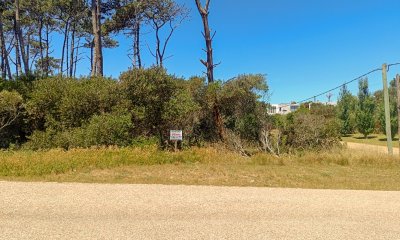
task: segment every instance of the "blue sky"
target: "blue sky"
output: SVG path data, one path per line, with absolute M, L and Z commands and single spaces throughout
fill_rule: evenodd
M 380 66 L 384 63 L 400 62 L 400 0 L 350 0 L 250 0 L 246 1 L 230 0 L 211 0 L 210 26 L 217 32 L 214 42 L 215 61 L 222 63 L 216 70 L 215 75 L 217 79 L 226 80 L 239 74 L 252 73 L 266 74 L 271 94 L 270 101 L 275 103 L 301 100 L 333 87 Z M 190 19 L 176 31 L 167 50 L 167 55 L 174 55 L 164 63 L 169 72 L 184 77 L 203 74 L 204 68 L 199 59 L 204 57 L 204 41 L 201 34 L 202 26 L 201 19 L 196 9 L 194 0 L 178 0 L 191 9 Z M 130 60 L 126 55 L 131 45 L 131 39 L 118 35 L 120 45 L 117 49 L 105 50 L 105 75 L 116 77 L 130 66 Z M 154 45 L 154 33 L 145 33 L 143 37 L 142 48 L 145 65 L 149 66 L 154 63 L 154 59 L 148 52 L 146 44 Z M 381 87 L 381 73 L 376 73 L 369 76 L 371 89 L 375 90 Z M 393 67 L 389 73 L 389 79 L 400 71 L 400 67 Z M 81 64 L 79 73 L 87 74 L 88 66 Z M 354 83 L 349 87 L 355 94 L 358 84 Z M 338 92 L 333 92 L 335 100 Z M 325 101 L 325 96 L 318 100 Z

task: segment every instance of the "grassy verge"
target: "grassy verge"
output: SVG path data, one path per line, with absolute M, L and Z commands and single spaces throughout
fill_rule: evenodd
M 387 140 L 385 135 L 381 134 L 373 134 L 369 135 L 366 139 L 362 134 L 351 134 L 353 135 L 349 135 L 342 137 L 342 140 L 345 142 L 361 143 L 365 144 L 381 146 L 387 146 Z M 392 142 L 394 147 L 399 147 L 398 137 L 395 137 Z
M 266 154 L 259 154 L 250 158 L 246 158 L 226 150 L 213 148 L 195 148 L 177 153 L 160 152 L 153 148 L 125 148 L 119 149 L 106 148 L 102 149 L 78 149 L 69 151 L 55 150 L 39 152 L 1 152 L 0 157 L 0 180 L 78 182 L 115 183 L 179 184 L 235 186 L 275 187 L 312 188 L 388 190 L 400 190 L 400 161 L 385 155 L 373 155 L 355 151 L 339 150 L 320 153 L 307 153 L 276 158 Z

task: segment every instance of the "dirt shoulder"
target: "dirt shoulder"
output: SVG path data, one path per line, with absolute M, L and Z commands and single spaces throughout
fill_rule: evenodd
M 387 147 L 383 146 L 374 145 L 368 144 L 359 143 L 347 142 L 342 143 L 345 144 L 349 149 L 356 150 L 365 151 L 373 153 L 387 154 L 388 152 L 388 151 Z M 399 148 L 393 148 L 393 151 L 395 155 L 399 155 Z

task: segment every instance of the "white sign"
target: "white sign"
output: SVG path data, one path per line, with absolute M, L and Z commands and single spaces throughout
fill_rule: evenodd
M 182 130 L 170 130 L 170 140 L 173 141 L 182 141 L 183 139 L 183 134 Z

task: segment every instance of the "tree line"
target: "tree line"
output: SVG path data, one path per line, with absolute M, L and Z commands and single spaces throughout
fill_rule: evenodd
M 91 63 L 90 72 L 91 76 L 103 76 L 103 48 L 116 48 L 119 43 L 112 37 L 122 33 L 132 38 L 132 48 L 128 56 L 132 59 L 132 68 L 139 68 L 143 66 L 141 54 L 142 50 L 141 34 L 143 28 L 152 29 L 156 45 L 147 47 L 155 59 L 155 65 L 162 67 L 167 56 L 167 46 L 174 32 L 189 15 L 189 8 L 172 0 L 56 0 L 1 0 L 0 5 L 0 70 L 2 79 L 12 80 L 22 75 L 36 75 L 42 77 L 58 75 L 75 78 L 78 65 L 85 57 L 89 58 Z M 54 55 L 53 36 L 61 36 L 62 40 L 61 51 L 61 56 Z M 89 52 L 88 56 L 84 56 L 85 49 Z
M 337 116 L 340 122 L 340 131 L 342 135 L 348 135 L 357 132 L 361 133 L 366 138 L 372 133 L 385 133 L 385 113 L 383 97 L 383 91 L 381 90 L 371 93 L 368 84 L 368 78 L 360 79 L 358 84 L 359 88 L 358 95 L 356 96 L 352 95 L 350 91 L 348 90 L 346 85 L 341 88 L 337 109 Z M 390 103 L 391 133 L 393 137 L 398 132 L 397 106 L 397 93 L 395 80 L 390 81 L 389 92 Z
M 165 60 L 170 57 L 167 53 L 167 48 L 174 32 L 189 17 L 189 9 L 184 5 L 172 0 L 72 0 L 5 0 L 0 3 L 0 71 L 2 80 L 14 80 L 22 77 L 41 78 L 47 78 L 53 76 L 75 78 L 79 63 L 85 58 L 83 49 L 89 49 L 90 69 L 90 76 L 104 76 L 104 69 L 103 48 L 116 48 L 119 43 L 112 37 L 118 34 L 124 34 L 132 38 L 132 46 L 131 51 L 128 55 L 132 61 L 132 69 L 139 69 L 143 68 L 141 35 L 143 30 L 151 29 L 157 44 L 153 46 L 147 45 L 149 51 L 155 60 L 155 66 L 163 68 Z M 206 0 L 204 6 L 200 0 L 194 0 L 203 22 L 203 32 L 206 48 L 207 59 L 200 62 L 207 68 L 207 82 L 210 84 L 214 82 L 214 68 L 218 65 L 213 62 L 212 41 L 215 35 L 210 29 L 208 18 L 210 6 L 210 0 Z M 223 140 L 224 134 L 219 101 L 214 98 L 213 116 L 219 138 Z M 51 38 L 56 35 L 62 35 L 61 56 L 55 56 Z
M 105 146 L 127 146 L 136 142 L 151 141 L 164 149 L 169 149 L 169 129 L 182 129 L 184 133 L 184 140 L 181 147 L 200 146 L 208 142 L 220 141 L 214 121 L 215 100 L 221 105 L 220 112 L 225 134 L 230 134 L 244 141 L 257 143 L 260 131 L 268 119 L 267 104 L 262 100 L 269 90 L 264 75 L 241 75 L 227 82 L 217 81 L 209 85 L 205 78 L 194 76 L 188 79 L 179 78 L 166 72 L 165 68 L 153 67 L 146 69 L 133 69 L 125 72 L 117 79 L 98 77 L 66 78 L 58 76 L 40 79 L 22 78 L 15 81 L 0 81 L 0 148 L 18 147 L 33 149 L 33 150 L 55 148 L 68 149 L 78 147 Z
M 168 73 L 164 66 L 167 56 L 167 48 L 174 32 L 189 15 L 188 9 L 172 0 L 111 0 L 107 1 L 93 0 L 88 1 L 80 0 L 5 0 L 0 3 L 0 46 L 1 50 L 0 107 L 0 148 L 26 148 L 36 150 L 40 149 L 103 146 L 123 146 L 152 142 L 164 149 L 169 149 L 168 133 L 172 129 L 183 129 L 184 137 L 181 147 L 200 146 L 212 142 L 221 142 L 244 155 L 249 155 L 256 149 L 277 155 L 295 150 L 320 149 L 336 146 L 339 142 L 341 126 L 332 106 L 315 105 L 312 109 L 302 106 L 300 110 L 287 116 L 272 116 L 267 113 L 269 105 L 265 100 L 269 90 L 265 76 L 258 74 L 241 75 L 225 82 L 214 78 L 215 62 L 213 56 L 213 39 L 215 35 L 209 24 L 210 0 L 194 0 L 202 22 L 206 58 L 199 61 L 205 66 L 205 78 L 196 76 L 185 79 Z M 132 38 L 131 60 L 132 67 L 114 79 L 103 77 L 103 49 L 116 47 L 119 43 L 112 37 L 122 32 Z M 147 69 L 143 67 L 141 38 L 143 29 L 152 29 L 156 42 L 155 46 L 147 46 L 154 58 L 155 65 Z M 76 78 L 76 72 L 83 57 L 83 49 L 89 49 L 91 66 L 90 76 Z M 62 35 L 62 48 L 60 57 L 55 56 L 51 40 L 54 34 Z M 368 98 L 365 99 L 364 109 L 368 109 Z

